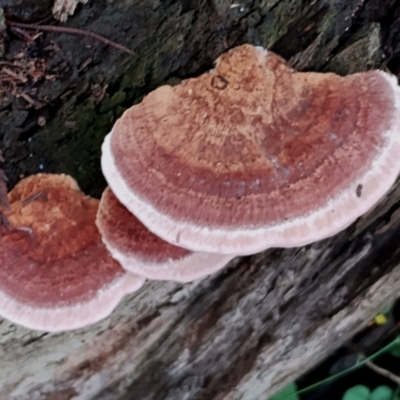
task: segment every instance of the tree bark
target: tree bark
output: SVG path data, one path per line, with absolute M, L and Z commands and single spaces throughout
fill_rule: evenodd
M 126 298 L 108 319 L 87 328 L 61 334 L 51 334 L 27 330 L 3 320 L 0 324 L 0 398 L 21 400 L 114 399 L 178 400 L 263 399 L 313 366 L 349 339 L 386 305 L 396 298 L 400 285 L 400 253 L 397 239 L 400 234 L 400 185 L 396 184 L 381 203 L 346 230 L 332 238 L 297 249 L 272 249 L 254 256 L 238 258 L 217 275 L 189 284 L 148 282 L 141 291 Z M 343 74 L 386 66 L 395 73 L 400 73 L 400 7 L 397 0 L 240 0 L 237 6 L 228 0 L 122 0 L 108 1 L 96 0 L 77 9 L 67 26 L 93 31 L 130 48 L 136 55 L 131 56 L 90 38 L 47 32 L 28 45 L 8 29 L 4 61 L 24 63 L 17 81 L 0 81 L 0 136 L 6 162 L 4 166 L 11 187 L 23 176 L 39 172 L 64 172 L 76 177 L 85 193 L 99 196 L 105 184 L 99 166 L 100 144 L 115 119 L 128 107 L 157 86 L 199 74 L 211 67 L 214 59 L 229 48 L 247 42 L 267 47 L 288 59 L 291 65 L 300 70 L 332 71 Z M 37 18 L 48 10 L 48 1 L 0 0 L 8 20 Z

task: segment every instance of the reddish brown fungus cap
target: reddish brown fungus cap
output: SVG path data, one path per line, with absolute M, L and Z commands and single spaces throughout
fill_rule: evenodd
M 149 231 L 143 224 L 120 203 L 108 187 L 101 198 L 96 221 L 104 243 L 111 254 L 125 269 L 150 279 L 179 281 L 180 282 L 188 282 L 209 275 L 225 266 L 234 256 L 210 253 L 194 252 L 169 244 Z
M 1 227 L 0 240 L 0 315 L 29 328 L 51 331 L 60 331 L 78 328 L 97 321 L 107 316 L 125 294 L 137 290 L 143 283 L 144 279 L 136 275 L 128 273 L 110 256 L 102 242 L 95 223 L 98 201 L 82 194 L 74 180 L 66 175 L 55 175 L 39 174 L 22 180 L 9 194 L 10 210 L 7 214 L 8 224 Z
M 103 145 L 102 169 L 109 185 L 119 200 L 152 231 L 169 242 L 192 250 L 238 254 L 248 254 L 270 247 L 289 247 L 303 245 L 337 233 L 374 205 L 391 186 L 398 174 L 400 166 L 399 90 L 396 79 L 381 71 L 373 71 L 341 77 L 331 73 L 299 73 L 289 68 L 280 57 L 261 48 L 244 45 L 227 52 L 217 60 L 215 69 L 197 78 L 184 81 L 176 87 L 163 86 L 148 95 L 141 103 L 127 110 L 117 122 Z

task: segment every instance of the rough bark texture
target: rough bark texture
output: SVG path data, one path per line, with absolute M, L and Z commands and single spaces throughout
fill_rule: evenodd
M 287 250 L 273 249 L 252 257 L 237 259 L 220 274 L 192 284 L 150 282 L 138 293 L 126 299 L 108 319 L 86 329 L 60 334 L 49 334 L 26 330 L 3 320 L 0 324 L 0 398 L 22 400 L 113 399 L 197 399 L 263 399 L 329 354 L 365 325 L 372 316 L 395 298 L 400 287 L 400 251 L 397 244 L 400 233 L 400 184 L 396 186 L 374 210 L 338 236 L 303 248 Z M 216 57 L 230 47 L 249 41 L 270 48 L 286 58 L 298 69 L 332 71 L 342 74 L 386 66 L 395 73 L 400 73 L 400 7 L 397 0 L 240 0 L 235 8 L 230 0 L 96 0 L 80 7 L 66 25 L 93 31 L 127 46 L 136 52 L 133 57 L 86 37 L 47 33 L 28 45 L 7 30 L 5 60 L 14 63 L 16 57 L 25 64 L 20 72 L 26 79 L 2 81 L 0 112 L 0 136 L 10 188 L 23 176 L 41 171 L 71 173 L 87 193 L 98 196 L 104 186 L 99 166 L 100 144 L 115 119 L 127 107 L 158 85 L 198 74 L 209 68 Z M 18 0 L 0 0 L 8 20 L 41 18 L 51 7 L 48 1 Z

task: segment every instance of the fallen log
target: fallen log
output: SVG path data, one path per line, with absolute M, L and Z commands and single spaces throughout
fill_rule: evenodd
M 108 319 L 92 326 L 71 332 L 52 334 L 27 330 L 3 320 L 0 324 L 0 399 L 34 399 L 259 399 L 266 398 L 316 364 L 358 332 L 380 310 L 395 299 L 400 288 L 399 215 L 400 187 L 397 183 L 380 204 L 346 230 L 332 238 L 297 249 L 272 249 L 254 256 L 237 258 L 218 274 L 190 284 L 147 282 L 141 291 L 125 299 Z M 237 5 L 227 1 L 98 1 L 79 6 L 67 23 L 69 27 L 90 30 L 131 49 L 136 55 L 131 56 L 90 38 L 52 32 L 43 33 L 29 45 L 9 33 L 3 58 L 21 79 L 1 81 L 0 132 L 5 161 L 4 167 L 11 187 L 23 176 L 39 172 L 64 172 L 73 175 L 87 194 L 99 195 L 105 186 L 99 166 L 100 143 L 114 121 L 124 109 L 161 84 L 196 75 L 209 68 L 216 57 L 229 48 L 244 42 L 263 45 L 288 59 L 293 67 L 304 70 L 334 71 L 343 74 L 386 66 L 395 73 L 400 73 L 399 30 L 400 9 L 396 1 L 369 0 L 333 1 L 242 1 Z M 1 2 L 7 19 L 22 20 L 21 6 L 31 11 L 32 1 Z M 33 12 L 24 22 L 34 23 L 39 16 Z

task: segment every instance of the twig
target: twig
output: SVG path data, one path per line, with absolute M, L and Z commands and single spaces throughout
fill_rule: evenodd
M 0 61 L 0 65 L 6 65 L 14 67 L 22 68 L 22 66 L 18 65 L 8 61 Z
M 18 96 L 22 97 L 26 102 L 37 108 L 39 108 L 43 105 L 41 103 L 33 99 L 32 97 L 25 93 L 21 92 L 17 92 Z
M 27 42 L 32 43 L 34 40 L 34 38 L 32 37 L 26 32 L 20 28 L 19 28 L 15 26 L 10 28 L 14 34 L 15 33 L 17 36 L 21 37 L 27 41 Z
M 22 201 L 22 207 L 24 207 L 34 201 L 40 197 L 43 192 L 41 191 L 38 192 L 32 195 L 26 199 Z
M 27 81 L 27 79 L 19 74 L 18 74 L 6 67 L 4 67 L 0 70 L 15 79 L 22 81 L 24 83 L 28 82 Z
M 134 52 L 126 47 L 112 41 L 102 36 L 92 32 L 74 28 L 66 27 L 60 27 L 47 25 L 43 25 L 24 23 L 17 22 L 11 21 L 7 21 L 8 26 L 32 30 L 36 30 L 52 32 L 72 34 L 76 35 L 85 36 L 92 38 L 113 47 L 118 49 L 131 55 L 135 54 Z
M 393 345 L 400 343 L 400 336 L 385 346 L 381 348 L 376 352 L 366 358 L 359 360 L 352 366 L 342 371 L 337 373 L 307 387 L 297 391 L 297 395 L 309 392 L 309 391 L 317 388 L 325 384 L 332 382 L 336 380 L 340 377 L 344 376 L 358 369 L 379 356 L 385 353 L 392 348 Z
M 394 382 L 398 385 L 400 385 L 400 377 L 393 373 L 383 368 L 378 366 L 371 361 L 366 361 L 365 365 L 367 366 L 374 371 L 383 376 L 388 378 Z

